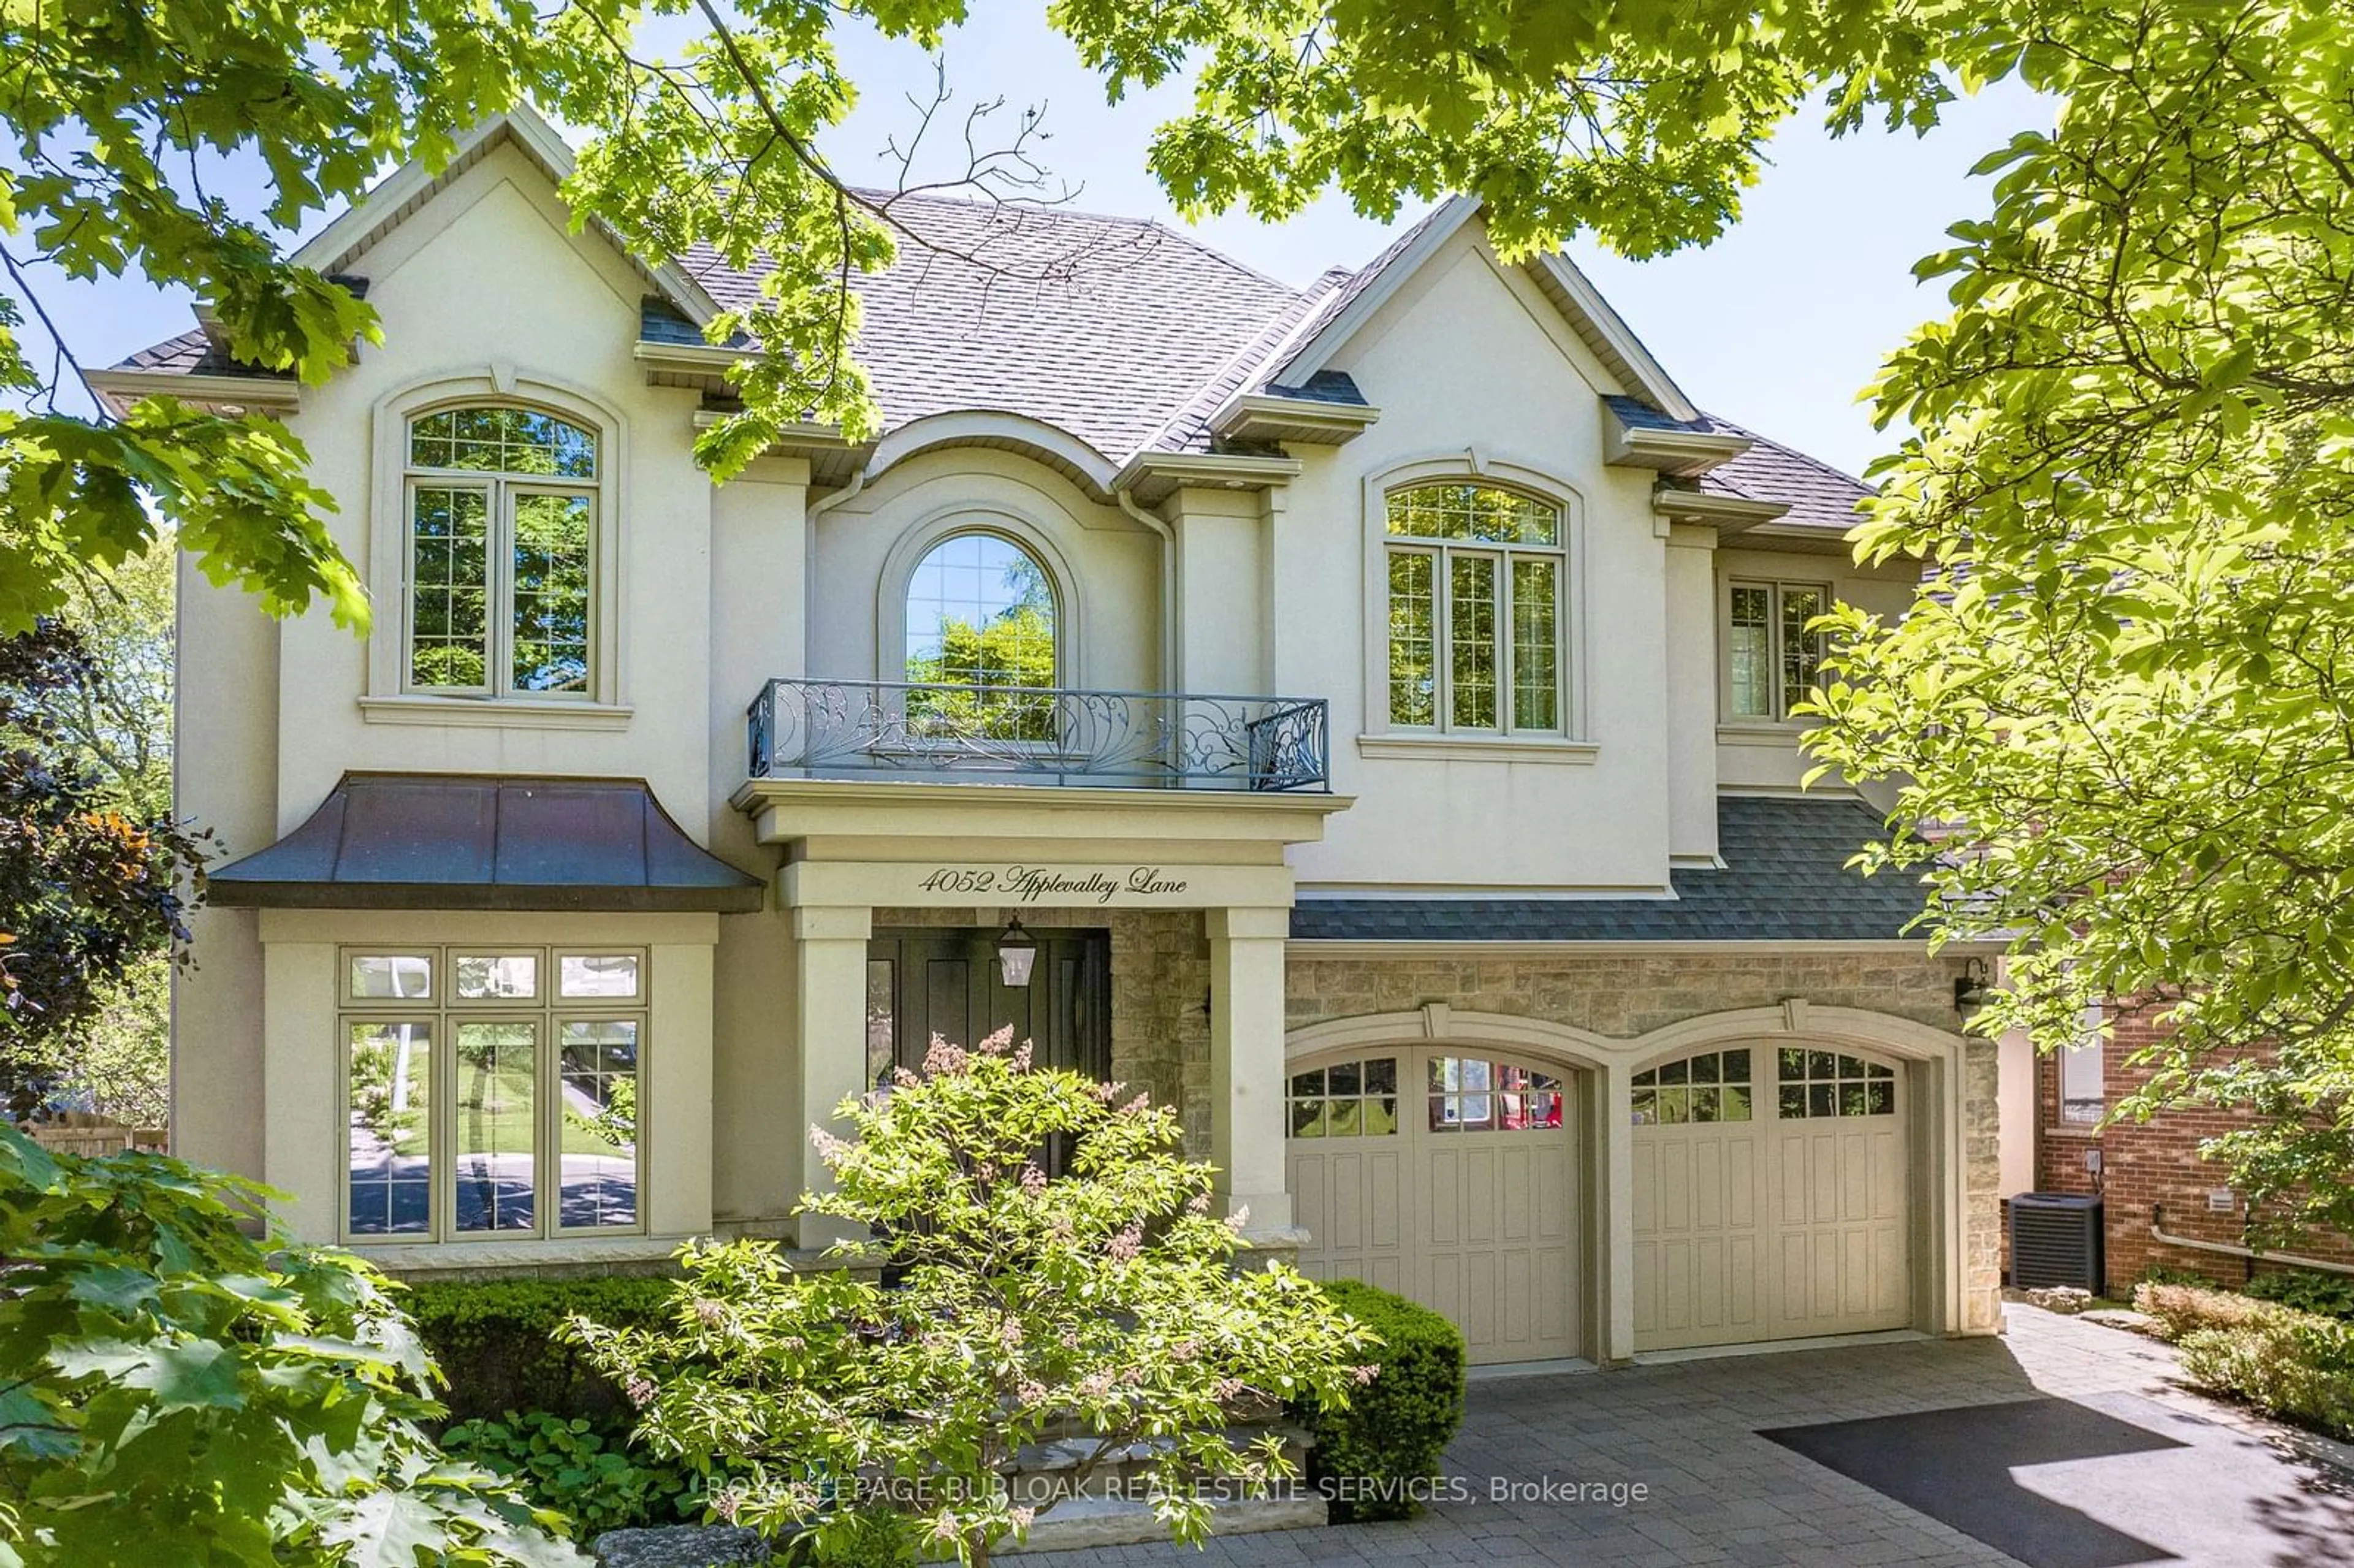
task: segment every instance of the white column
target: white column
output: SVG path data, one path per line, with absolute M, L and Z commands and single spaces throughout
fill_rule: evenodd
M 1285 948 L 1289 921 L 1288 909 L 1245 907 L 1210 910 L 1206 917 L 1211 949 L 1212 1161 L 1220 1169 L 1219 1188 L 1229 1214 L 1248 1209 L 1245 1235 L 1258 1240 L 1292 1240 L 1293 1220 L 1286 1171 L 1284 1122 Z
M 1602 1276 L 1603 1314 L 1597 1349 L 1605 1364 L 1630 1360 L 1635 1351 L 1635 1285 L 1634 1143 L 1631 1107 L 1632 1070 L 1624 1061 L 1607 1061 L 1596 1073 L 1600 1127 L 1596 1129 L 1602 1184 L 1601 1202 L 1596 1205 L 1605 1231 L 1598 1255 Z
M 840 1138 L 851 1130 L 834 1112 L 842 1101 L 864 1092 L 865 969 L 873 912 L 866 907 L 803 906 L 793 909 L 797 977 L 796 1014 L 804 1126 L 791 1130 L 801 1146 L 801 1190 L 813 1192 L 832 1186 L 830 1174 L 808 1138 L 811 1126 L 821 1127 Z M 798 1245 L 819 1249 L 840 1241 L 863 1239 L 838 1220 L 806 1215 L 798 1222 Z

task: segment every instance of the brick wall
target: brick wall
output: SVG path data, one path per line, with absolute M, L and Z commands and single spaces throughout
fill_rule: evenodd
M 2242 1220 L 2237 1212 L 2211 1212 L 2207 1194 L 2231 1186 L 2228 1167 L 2200 1159 L 2203 1141 L 2249 1124 L 2249 1118 L 2229 1110 L 2203 1107 L 2171 1109 L 2146 1123 L 2121 1123 L 2095 1132 L 2060 1121 L 2058 1058 L 2041 1054 L 2037 1062 L 2035 1180 L 2040 1191 L 2104 1195 L 2105 1261 L 2110 1290 L 2124 1292 L 2151 1266 L 2196 1272 L 2233 1286 L 2274 1266 L 2158 1243 L 2150 1234 L 2153 1205 L 2162 1205 L 2168 1233 L 2200 1240 L 2243 1245 Z M 2129 1057 L 2160 1035 L 2150 1008 L 2114 1012 L 2103 1062 L 2105 1104 L 2112 1107 L 2139 1089 L 2150 1072 L 2126 1065 Z M 2290 1249 L 2310 1255 L 2354 1262 L 2354 1239 L 2316 1234 Z M 2097 1179 L 2085 1169 L 2085 1154 L 2099 1150 L 2104 1169 Z
M 1295 951 L 1288 966 L 1287 1011 L 1291 1028 L 1345 1017 L 1408 1011 L 1430 1001 L 1444 1001 L 1454 1009 L 1544 1019 L 1615 1038 L 1634 1037 L 1688 1018 L 1731 1010 L 1775 1005 L 1788 998 L 1884 1013 L 1949 1032 L 1956 1027 L 1952 988 L 1961 961 L 1906 953 L 1767 952 L 1756 954 L 1638 954 L 1567 958 L 1329 959 Z M 1973 1038 L 1965 1050 L 1967 1330 L 1989 1330 L 1998 1323 L 2000 1256 L 1998 1070 L 1995 1043 Z

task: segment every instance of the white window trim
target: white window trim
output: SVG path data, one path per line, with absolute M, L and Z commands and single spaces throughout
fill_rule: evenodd
M 1718 657 L 1719 741 L 1730 744 L 1744 744 L 1746 736 L 1786 737 L 1801 734 L 1816 726 L 1814 720 L 1802 716 L 1794 718 L 1785 713 L 1781 687 L 1781 593 L 1791 588 L 1822 592 L 1827 608 L 1839 602 L 1833 585 L 1827 581 L 1733 573 L 1720 576 L 1716 613 Z M 1773 594 L 1773 608 L 1768 620 L 1774 644 L 1769 653 L 1774 715 L 1737 715 L 1733 709 L 1732 603 L 1735 588 L 1766 588 Z
M 1499 459 L 1478 449 L 1456 450 L 1413 460 L 1366 476 L 1363 482 L 1363 564 L 1364 720 L 1358 744 L 1361 755 L 1439 758 L 1464 760 L 1594 760 L 1596 747 L 1588 729 L 1585 505 L 1576 488 L 1533 464 Z M 1543 731 L 1448 728 L 1442 694 L 1439 727 L 1397 726 L 1390 719 L 1387 499 L 1391 492 L 1447 481 L 1495 485 L 1519 491 L 1560 508 L 1563 530 L 1559 556 L 1567 579 L 1557 591 L 1561 726 Z M 1508 721 L 1511 693 L 1499 684 L 1499 719 Z M 1499 644 L 1511 634 L 1499 605 Z
M 334 980 L 335 1045 L 336 1245 L 365 1250 L 620 1242 L 651 1234 L 651 1054 L 659 1044 L 652 1040 L 652 950 L 644 946 L 576 941 L 545 945 L 476 941 L 444 945 L 391 942 L 345 944 L 336 948 Z M 349 1107 L 352 1028 L 355 1023 L 414 1022 L 429 1017 L 432 1022 L 429 1123 L 429 1229 L 425 1232 L 355 1233 L 351 1230 Z M 457 1025 L 461 1022 L 530 1022 L 536 1033 L 535 1087 L 535 1225 L 530 1229 L 460 1232 L 456 1223 Z M 640 1030 L 637 1077 L 636 1219 L 631 1225 L 567 1226 L 561 1224 L 562 1107 L 559 1031 L 565 1022 L 633 1021 Z M 500 952 L 535 954 L 538 960 L 538 997 L 461 999 L 454 994 L 454 958 Z M 434 995 L 410 1000 L 351 996 L 351 965 L 355 956 L 420 953 L 431 958 Z M 557 994 L 562 957 L 567 954 L 630 955 L 638 959 L 639 991 L 631 998 L 564 998 Z
M 492 366 L 476 374 L 439 376 L 403 387 L 379 399 L 372 411 L 374 472 L 366 565 L 375 617 L 367 652 L 367 685 L 358 703 L 366 722 L 405 724 L 490 724 L 516 728 L 623 728 L 630 722 L 620 607 L 628 586 L 621 546 L 621 515 L 628 499 L 628 426 L 620 412 L 581 387 L 549 378 L 517 375 L 512 366 Z M 441 408 L 468 404 L 528 406 L 556 414 L 590 432 L 599 441 L 597 481 L 588 487 L 533 476 L 464 474 L 464 482 L 591 493 L 594 509 L 590 546 L 591 627 L 588 690 L 583 694 L 457 692 L 407 684 L 411 614 L 408 571 L 412 527 L 408 501 L 417 477 L 440 477 L 438 471 L 411 470 L 408 429 L 412 419 Z M 512 629 L 493 625 L 493 657 L 501 658 Z
M 2055 1097 L 2060 1124 L 2065 1128 L 2086 1130 L 2096 1128 L 2106 1114 L 2107 1103 L 2105 1078 L 2105 1009 L 2098 1002 L 2088 1004 L 2080 1014 L 2077 1041 L 2061 1050 L 2056 1066 Z M 2072 1103 L 2080 1106 L 2089 1103 L 2087 1097 L 2079 1094 L 2073 1102 L 2069 1093 L 2072 1063 L 2076 1064 L 2079 1072 L 2090 1068 L 2096 1094 L 2088 1098 L 2094 1113 L 2090 1116 L 2071 1115 Z

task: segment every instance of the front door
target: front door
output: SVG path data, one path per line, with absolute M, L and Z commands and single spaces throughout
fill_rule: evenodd
M 1097 929 L 1033 931 L 1039 948 L 1029 986 L 1011 988 L 1002 982 L 994 931 L 925 930 L 879 933 L 869 942 L 867 1082 L 877 1086 L 898 1066 L 920 1073 L 934 1035 L 968 1049 L 1001 1029 L 1011 1028 L 1015 1043 L 1030 1042 L 1036 1065 L 1067 1069 L 1100 1081 L 1110 1073 L 1109 934 Z

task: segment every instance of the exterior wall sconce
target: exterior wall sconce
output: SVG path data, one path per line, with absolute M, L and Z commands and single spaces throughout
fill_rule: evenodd
M 1002 983 L 1009 988 L 1026 988 L 1031 984 L 1037 951 L 1037 943 L 1023 927 L 1018 916 L 1013 916 L 997 940 L 996 948 Z
M 1988 967 L 1984 959 L 1973 956 L 1965 961 L 1963 973 L 1953 981 L 1956 1012 L 1966 1020 L 1981 1009 L 1991 998 Z

